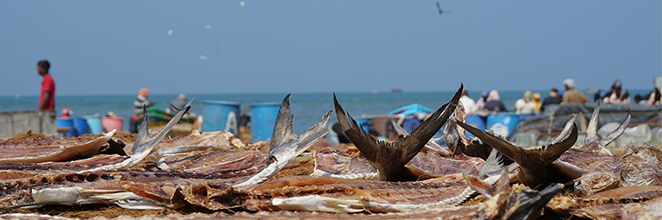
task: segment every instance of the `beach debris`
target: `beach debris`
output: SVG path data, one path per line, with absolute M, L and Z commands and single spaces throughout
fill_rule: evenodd
M 209 24 L 205 26 L 205 30 L 206 28 L 207 30 L 212 28 L 212 26 L 213 25 Z
M 174 31 L 175 30 L 171 29 L 167 31 L 168 36 L 172 36 L 174 32 Z
M 207 61 L 208 59 L 208 57 L 204 55 L 200 55 L 199 58 L 202 60 Z

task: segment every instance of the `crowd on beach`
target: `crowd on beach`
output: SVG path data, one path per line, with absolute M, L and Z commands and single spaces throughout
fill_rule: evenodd
M 541 101 L 541 94 L 528 91 L 525 92 L 522 98 L 517 100 L 513 108 L 515 113 L 519 115 L 534 115 L 544 111 L 547 106 L 554 105 L 560 105 L 570 103 L 587 103 L 592 101 L 581 91 L 576 90 L 576 84 L 574 79 L 565 79 L 563 83 L 565 91 L 560 91 L 556 88 L 551 88 L 549 95 Z M 468 93 L 465 89 L 460 100 L 467 114 L 475 113 L 504 112 L 508 112 L 508 109 L 501 100 L 498 90 L 483 90 L 479 99 L 476 101 L 469 97 Z M 592 102 L 601 102 L 607 104 L 632 104 L 628 90 L 623 90 L 623 86 L 621 80 L 615 80 L 608 92 L 603 93 L 599 90 L 596 91 Z M 662 96 L 659 89 L 655 88 L 654 90 L 644 94 L 636 94 L 634 97 L 634 104 L 660 104 Z

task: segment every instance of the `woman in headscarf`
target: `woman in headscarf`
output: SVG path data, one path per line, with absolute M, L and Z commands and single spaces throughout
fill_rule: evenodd
M 488 96 L 489 91 L 487 90 L 483 90 L 481 93 L 481 97 L 477 100 L 474 106 L 473 112 L 475 112 L 483 110 L 485 106 L 486 100 Z
M 629 104 L 630 100 L 628 92 L 622 92 L 622 82 L 619 80 L 615 80 L 611 88 L 611 90 L 603 99 L 603 103 L 620 104 Z
M 537 108 L 539 112 L 541 109 L 542 104 L 540 98 L 541 100 L 541 94 L 536 92 L 536 93 L 533 94 L 533 102 L 536 106 L 536 108 Z
M 489 93 L 488 97 L 486 100 L 485 106 L 484 108 L 491 111 L 498 112 L 507 112 L 507 110 L 504 104 L 500 99 L 500 98 L 499 94 L 497 90 L 491 90 Z

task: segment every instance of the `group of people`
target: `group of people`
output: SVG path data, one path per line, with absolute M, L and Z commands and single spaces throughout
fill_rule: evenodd
M 541 101 L 541 94 L 528 91 L 525 92 L 522 98 L 517 100 L 514 107 L 515 113 L 523 115 L 538 114 L 550 105 L 556 105 L 570 103 L 586 103 L 590 101 L 584 93 L 576 89 L 576 84 L 574 79 L 567 79 L 563 81 L 565 92 L 561 93 L 557 88 L 552 88 L 545 99 Z M 500 97 L 498 90 L 483 90 L 479 99 L 476 101 L 470 98 L 468 93 L 465 89 L 462 94 L 460 101 L 464 107 L 466 113 L 483 112 L 507 112 L 508 110 Z M 594 98 L 594 102 L 600 102 L 612 104 L 630 104 L 630 97 L 627 90 L 623 92 L 621 80 L 615 80 L 608 92 L 602 93 L 598 90 Z M 637 94 L 635 97 L 635 104 L 655 104 L 660 102 L 661 95 L 659 89 L 654 89 L 656 90 L 642 95 Z

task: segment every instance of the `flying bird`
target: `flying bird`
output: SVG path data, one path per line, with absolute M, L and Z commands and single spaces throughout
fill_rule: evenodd
M 443 10 L 442 9 L 438 1 L 437 0 L 436 4 L 439 14 L 442 15 L 443 13 L 447 13 L 448 14 L 452 13 L 451 11 Z

